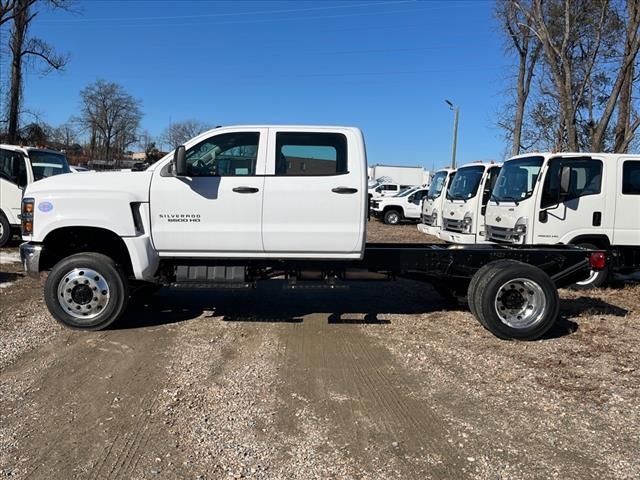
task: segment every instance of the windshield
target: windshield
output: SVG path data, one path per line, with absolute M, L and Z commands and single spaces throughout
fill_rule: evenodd
M 482 177 L 486 168 L 482 165 L 478 165 L 479 166 L 466 167 L 458 169 L 456 174 L 447 191 L 447 198 L 453 200 L 467 200 L 475 196 Z
M 404 197 L 415 191 L 417 189 L 414 187 L 409 187 L 411 188 L 406 188 L 402 190 L 402 191 L 395 195 L 395 197 Z
M 29 156 L 35 181 L 52 176 L 65 173 L 69 173 L 70 171 L 66 158 L 63 154 L 52 152 L 29 150 Z
M 538 156 L 515 159 L 505 162 L 499 175 L 492 193 L 492 200 L 499 202 L 502 201 L 512 201 L 516 202 L 530 197 L 532 193 L 543 163 L 543 157 Z
M 428 191 L 427 198 L 430 199 L 434 199 L 439 197 L 443 189 L 447 176 L 447 171 L 440 171 L 435 174 L 432 180 Z

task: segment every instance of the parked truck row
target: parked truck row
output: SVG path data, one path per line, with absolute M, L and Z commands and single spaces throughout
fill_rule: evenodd
M 354 127 L 258 126 L 219 127 L 193 138 L 144 171 L 114 172 L 86 176 L 80 183 L 71 175 L 61 175 L 28 184 L 23 195 L 21 216 L 23 240 L 20 251 L 25 270 L 35 278 L 43 271 L 49 271 L 44 287 L 45 302 L 52 316 L 66 327 L 89 330 L 102 330 L 122 316 L 130 299 L 157 285 L 194 288 L 252 288 L 258 281 L 275 280 L 295 288 L 332 288 L 358 281 L 379 281 L 407 278 L 431 283 L 458 296 L 467 296 L 470 309 L 483 326 L 500 338 L 531 340 L 544 335 L 557 319 L 559 307 L 557 288 L 588 278 L 590 271 L 605 268 L 606 258 L 600 251 L 565 245 L 530 246 L 526 245 L 367 244 L 366 235 L 369 204 L 366 154 L 362 132 Z M 410 195 L 428 197 L 430 189 L 418 189 Z
M 455 170 L 445 169 L 436 172 L 433 181 L 433 194 L 423 202 L 419 230 L 455 244 L 486 243 L 512 245 L 538 245 L 547 244 L 576 245 L 591 249 L 606 250 L 610 260 L 607 268 L 592 271 L 586 280 L 576 283 L 578 287 L 590 288 L 606 284 L 612 272 L 628 273 L 640 269 L 640 156 L 624 154 L 541 153 L 516 156 L 501 164 L 469 164 Z

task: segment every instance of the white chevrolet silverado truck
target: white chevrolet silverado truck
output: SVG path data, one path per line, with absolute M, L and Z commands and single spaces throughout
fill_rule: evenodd
M 420 220 L 422 199 L 426 196 L 427 189 L 420 187 L 413 187 L 405 190 L 394 196 L 372 199 L 370 205 L 372 215 L 383 220 L 384 223 L 391 225 L 396 225 L 405 220 Z
M 257 281 L 277 278 L 295 288 L 309 286 L 330 288 L 353 281 L 379 281 L 402 277 L 435 283 L 467 298 L 472 311 L 486 328 L 501 338 L 532 339 L 541 337 L 558 317 L 557 287 L 586 278 L 591 268 L 603 268 L 606 260 L 602 253 L 571 246 L 455 246 L 423 244 L 367 244 L 367 164 L 363 136 L 356 127 L 240 126 L 217 128 L 197 136 L 144 171 L 116 172 L 83 176 L 82 183 L 69 174 L 29 184 L 23 197 L 21 258 L 28 273 L 34 277 L 48 269 L 43 295 L 52 317 L 68 327 L 89 330 L 103 329 L 120 317 L 142 284 L 194 288 L 252 288 Z

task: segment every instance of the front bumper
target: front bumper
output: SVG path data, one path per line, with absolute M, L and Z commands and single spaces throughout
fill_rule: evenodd
M 438 236 L 438 232 L 440 231 L 440 227 L 435 226 L 431 226 L 423 223 L 419 223 L 417 227 L 417 229 L 421 232 L 425 234 L 434 236 Z
M 470 244 L 483 243 L 481 242 L 477 242 L 476 234 L 452 232 L 445 230 L 440 230 L 437 236 L 442 240 L 448 243 L 463 244 Z
M 43 248 L 42 245 L 29 242 L 25 242 L 20 245 L 20 256 L 24 269 L 29 276 L 33 278 L 39 278 L 40 269 L 39 271 L 40 256 Z

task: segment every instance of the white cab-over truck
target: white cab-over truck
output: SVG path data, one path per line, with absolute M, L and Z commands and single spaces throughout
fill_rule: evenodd
M 604 285 L 611 271 L 627 272 L 640 269 L 640 155 L 589 153 L 532 153 L 514 157 L 506 161 L 496 183 L 486 213 L 486 236 L 490 241 L 511 244 L 570 244 L 606 250 L 610 259 L 608 268 L 593 272 L 586 280 L 575 285 L 586 288 Z
M 438 237 L 447 242 L 461 244 L 467 244 L 486 243 L 484 228 L 485 220 L 485 212 L 491 193 L 492 188 L 499 174 L 501 165 L 493 163 L 473 163 L 459 167 L 446 192 L 442 206 L 442 214 L 443 220 L 442 227 L 438 232 Z
M 372 199 L 370 206 L 372 215 L 383 220 L 385 224 L 396 225 L 405 220 L 419 220 L 421 212 L 421 204 L 422 200 L 426 195 L 428 190 L 426 188 L 415 187 L 409 188 L 395 196 Z
M 423 200 L 421 218 L 421 222 L 418 226 L 418 230 L 426 234 L 436 236 L 441 228 L 442 224 L 442 218 L 443 204 L 448 186 L 455 176 L 455 169 L 447 168 L 439 170 L 435 173 L 426 196 Z
M 0 247 L 4 246 L 10 241 L 12 234 L 20 232 L 20 214 L 23 191 L 27 185 L 47 177 L 64 173 L 69 173 L 70 169 L 64 154 L 56 151 L 38 148 L 4 144 L 0 144 Z
M 45 301 L 52 316 L 67 327 L 90 330 L 104 329 L 124 313 L 129 299 L 139 294 L 141 285 L 198 288 L 251 288 L 257 281 L 278 278 L 297 289 L 308 285 L 332 288 L 341 283 L 402 277 L 436 283 L 469 298 L 470 308 L 486 328 L 501 338 L 537 339 L 551 327 L 558 314 L 557 287 L 587 278 L 591 268 L 601 268 L 606 260 L 602 253 L 569 246 L 448 246 L 440 244 L 367 244 L 367 164 L 363 136 L 356 127 L 238 126 L 217 128 L 197 136 L 144 171 L 102 173 L 83 176 L 82 183 L 69 174 L 29 184 L 23 197 L 22 220 L 24 242 L 19 249 L 26 271 L 33 276 L 50 269 L 44 288 Z

